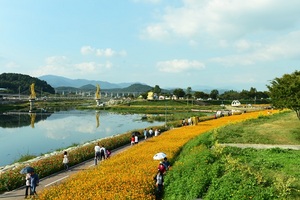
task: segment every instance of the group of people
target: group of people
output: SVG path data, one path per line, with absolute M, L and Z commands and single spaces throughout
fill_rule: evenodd
M 97 161 L 102 161 L 108 158 L 109 158 L 109 157 L 111 153 L 110 151 L 105 148 L 105 147 L 98 143 L 97 144 L 94 148 L 95 152 L 95 165 L 97 165 Z
M 133 132 L 131 138 L 131 145 L 138 144 L 139 140 L 138 135 L 141 133 L 137 132 Z
M 163 160 L 162 162 L 161 160 L 158 166 L 157 173 L 154 177 L 155 183 L 157 190 L 157 197 L 161 197 L 163 192 L 164 178 L 165 173 L 169 170 L 171 166 L 169 161 L 168 160 L 166 156 Z
M 39 179 L 38 174 L 37 174 L 33 171 L 34 172 L 27 173 L 25 177 L 26 182 L 25 193 L 25 199 L 33 197 L 37 195 L 36 188 L 37 187 L 39 183 Z
M 146 128 L 145 128 L 143 133 L 145 138 L 145 140 L 150 137 L 157 136 L 160 134 L 160 130 L 158 129 L 153 130 L 151 127 L 148 131 Z
M 160 195 L 162 194 L 164 181 L 164 175 L 170 168 L 170 163 L 167 158 L 168 157 L 165 157 L 162 162 L 161 160 L 158 167 L 158 172 L 154 177 L 155 183 L 157 187 L 157 194 Z M 38 186 L 39 182 L 39 178 L 37 174 L 33 172 L 26 174 L 26 181 L 25 200 L 29 195 L 29 189 L 30 191 L 30 197 L 33 196 L 37 195 L 36 190 L 37 185 Z M 97 165 L 97 161 L 101 161 L 106 159 L 110 156 L 111 152 L 105 148 L 105 147 L 98 143 L 97 143 L 94 148 L 95 152 L 95 165 Z M 153 135 L 158 136 L 160 131 L 156 129 L 154 132 L 152 128 L 150 128 L 148 132 L 146 128 L 144 131 L 145 140 L 148 137 L 152 137 Z M 69 166 L 68 164 L 69 162 L 68 155 L 67 151 L 64 151 L 63 158 L 62 162 L 65 170 L 69 170 Z M 138 134 L 132 134 L 131 143 L 131 145 L 139 143 L 138 142 Z
M 194 125 L 193 124 L 193 120 L 190 116 L 186 121 L 186 119 L 182 119 L 182 126 Z

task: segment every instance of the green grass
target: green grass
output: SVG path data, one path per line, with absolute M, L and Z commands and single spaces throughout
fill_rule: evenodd
M 27 154 L 21 155 L 20 158 L 16 159 L 18 160 L 13 161 L 13 163 L 20 162 L 24 162 L 32 159 L 38 157 L 34 155 L 30 155 L 28 152 Z
M 219 143 L 245 143 L 268 144 L 278 144 L 295 145 L 300 144 L 300 122 L 296 116 L 294 112 L 284 112 L 277 114 L 273 115 L 264 117 L 260 117 L 259 120 L 249 120 L 245 122 L 233 125 L 229 125 L 223 128 L 218 130 L 218 138 Z
M 197 198 L 210 199 L 300 199 L 300 151 L 292 150 L 284 150 L 279 148 L 259 150 L 251 148 L 241 149 L 234 147 L 223 147 L 217 144 L 217 140 L 224 142 L 243 142 L 248 143 L 260 141 L 266 141 L 269 145 L 275 140 L 277 144 L 299 144 L 299 141 L 295 142 L 295 132 L 299 127 L 299 121 L 294 121 L 294 113 L 288 112 L 243 122 L 238 124 L 231 125 L 205 133 L 187 143 L 182 149 L 176 160 L 172 162 L 173 167 L 167 174 L 165 178 L 165 190 L 163 199 L 189 199 L 193 200 Z M 282 126 L 282 130 L 286 127 L 287 131 L 277 131 Z M 269 130 L 260 130 L 267 125 Z

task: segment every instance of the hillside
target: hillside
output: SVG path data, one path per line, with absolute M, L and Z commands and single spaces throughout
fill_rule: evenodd
M 104 90 L 102 91 L 118 92 L 137 92 L 142 93 L 147 92 L 153 89 L 154 88 L 150 86 L 137 83 L 124 88 L 120 88 L 108 90 Z
M 35 92 L 40 94 L 43 93 L 47 93 L 54 94 L 55 92 L 54 88 L 45 81 L 28 75 L 13 73 L 4 73 L 0 75 L 0 88 L 2 88 L 7 89 L 3 91 L 3 92 L 19 94 L 24 95 L 29 95 L 30 93 L 29 89 L 31 84 L 34 83 L 35 85 Z

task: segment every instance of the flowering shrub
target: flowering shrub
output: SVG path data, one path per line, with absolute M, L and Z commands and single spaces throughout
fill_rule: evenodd
M 182 146 L 191 139 L 200 134 L 224 125 L 230 123 L 257 117 L 261 113 L 266 114 L 267 112 L 260 112 L 246 113 L 241 115 L 237 115 L 221 118 L 214 120 L 202 122 L 195 126 L 187 126 L 177 129 L 173 129 L 162 134 L 161 136 L 148 139 L 144 142 L 134 146 L 121 153 L 114 156 L 91 169 L 79 172 L 60 184 L 44 190 L 39 195 L 39 199 L 87 199 L 155 199 L 153 177 L 157 171 L 158 161 L 153 161 L 153 156 L 158 152 L 165 152 L 171 160 L 180 152 Z
M 63 153 L 51 156 L 50 156 L 31 163 L 30 166 L 33 167 L 38 174 L 40 178 L 48 176 L 64 169 L 62 162 Z M 25 176 L 19 173 L 21 169 L 25 167 L 25 164 L 21 164 L 11 170 L 8 170 L 0 174 L 0 192 L 12 190 L 17 188 L 25 184 Z M 94 157 L 94 149 L 95 143 L 91 143 L 74 149 L 69 152 L 69 167 L 92 158 Z M 102 139 L 101 142 L 107 149 L 114 149 L 122 146 L 129 143 L 129 139 L 132 133 L 127 133 L 119 135 L 113 137 Z

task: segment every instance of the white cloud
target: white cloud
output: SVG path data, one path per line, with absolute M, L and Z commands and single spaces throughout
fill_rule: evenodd
M 74 63 L 70 63 L 68 58 L 64 56 L 54 56 L 46 58 L 46 65 L 45 65 L 34 71 L 33 75 L 38 76 L 50 74 L 53 74 L 72 78 L 73 77 L 75 78 L 79 76 L 77 75 L 89 77 L 94 77 L 94 75 L 104 73 L 106 69 L 107 70 L 112 68 L 114 64 L 109 61 L 104 62 L 106 63 L 98 63 L 93 61 L 89 62 Z
M 71 68 L 68 58 L 65 56 L 52 56 L 46 58 L 45 61 L 46 64 L 40 67 L 33 72 L 33 75 L 38 76 L 50 74 L 65 75 L 71 74 L 70 73 L 70 66 Z
M 96 55 L 100 57 L 102 56 L 107 57 L 113 57 L 111 56 L 115 55 L 115 51 L 111 50 L 113 49 L 108 48 L 106 49 L 97 49 L 96 51 Z
M 83 63 L 75 64 L 75 68 L 80 71 L 87 73 L 94 72 L 99 66 L 100 68 L 100 65 L 94 62 L 85 62 Z
M 79 73 L 84 74 L 88 74 L 92 75 L 96 73 L 102 72 L 106 69 L 108 69 L 112 68 L 113 64 L 111 62 L 107 61 L 106 63 L 102 64 L 103 63 L 89 62 L 85 62 L 77 64 L 75 64 L 75 68 L 77 69 Z
M 108 69 L 112 68 L 113 64 L 109 61 L 107 61 L 104 66 L 106 66 L 104 67 Z
M 100 49 L 94 48 L 90 46 L 84 46 L 82 47 L 81 48 L 81 54 L 84 55 L 94 55 L 100 57 L 105 57 L 122 56 L 126 56 L 127 54 L 125 50 L 118 51 L 120 52 L 114 50 L 110 48 Z
M 259 63 L 257 62 L 275 61 L 285 59 L 300 59 L 300 43 L 298 42 L 300 39 L 300 31 L 295 31 L 281 37 L 271 44 L 267 44 L 263 45 L 255 42 L 253 43 L 246 41 L 241 41 L 236 43 L 237 49 L 251 49 L 251 51 L 243 54 L 238 54 L 220 57 L 216 57 L 211 59 L 211 61 L 223 64 L 223 65 L 228 66 L 251 65 Z
M 169 7 L 161 14 L 160 19 L 157 23 L 151 24 L 146 27 L 143 32 L 143 38 L 157 39 L 161 39 L 167 35 L 178 37 L 182 37 L 191 39 L 201 37 L 209 38 L 230 39 L 256 33 L 263 31 L 271 31 L 286 30 L 299 22 L 300 16 L 299 8 L 300 6 L 300 1 L 296 0 L 292 0 L 287 3 L 286 1 L 282 0 L 270 1 L 272 0 L 255 0 L 251 1 L 229 0 L 214 0 L 206 1 L 184 0 L 182 7 Z
M 169 32 L 163 26 L 158 24 L 153 24 L 155 25 L 149 25 L 143 32 L 141 36 L 142 39 L 148 38 L 158 40 L 163 40 L 169 37 Z
M 65 64 L 68 60 L 66 56 L 53 56 L 46 58 L 46 64 L 49 65 L 58 65 Z
M 90 46 L 83 46 L 81 49 L 81 53 L 82 55 L 86 55 L 93 54 L 95 50 L 95 49 Z
M 195 70 L 200 70 L 205 68 L 205 65 L 202 63 L 198 61 L 180 60 L 175 59 L 175 60 L 166 61 L 162 61 L 157 63 L 157 68 L 158 66 L 159 71 L 173 73 L 178 73 L 184 71 L 192 70 L 197 69 Z

